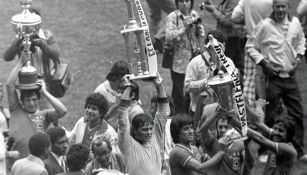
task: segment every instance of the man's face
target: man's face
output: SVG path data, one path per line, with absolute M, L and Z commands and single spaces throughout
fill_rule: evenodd
M 190 144 L 193 140 L 194 139 L 193 128 L 192 124 L 189 124 L 184 126 L 180 129 L 179 140 L 182 142 L 187 143 L 189 142 Z
M 101 115 L 101 114 L 97 106 L 91 104 L 87 104 L 85 108 L 86 116 L 86 120 L 89 122 L 96 122 L 100 119 Z
M 134 134 L 134 138 L 139 142 L 143 144 L 149 142 L 151 140 L 153 129 L 153 125 L 151 123 L 147 122 L 145 124 L 136 130 Z
M 188 13 L 191 7 L 191 1 L 189 0 L 178 0 L 178 9 L 182 12 L 186 14 Z
M 286 16 L 287 12 L 289 8 L 289 4 L 288 0 L 274 0 L 273 3 L 273 10 L 275 18 L 278 21 L 276 22 L 280 22 L 284 20 Z
M 273 135 L 273 140 L 277 142 L 285 142 L 287 139 L 287 133 L 286 128 L 280 125 L 276 124 L 273 127 L 273 128 L 275 132 L 274 137 Z
M 39 99 L 36 94 L 31 94 L 33 95 L 24 98 L 23 101 L 24 108 L 27 112 L 31 113 L 35 113 L 37 110 L 39 106 Z
M 217 128 L 217 133 L 219 137 L 219 138 L 224 136 L 224 134 L 228 131 L 229 127 L 227 120 L 221 119 L 219 121 L 218 119 Z
M 51 151 L 59 156 L 63 155 L 67 155 L 66 154 L 68 147 L 68 139 L 66 135 L 65 136 L 58 138 L 56 142 L 53 144 L 51 144 Z
M 110 163 L 111 150 L 108 147 L 107 143 L 103 141 L 101 144 L 101 145 L 94 146 L 95 157 L 99 163 L 103 168 L 108 168 L 108 167 Z

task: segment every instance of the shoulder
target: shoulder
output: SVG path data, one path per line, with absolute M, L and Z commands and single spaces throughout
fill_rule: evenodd
M 167 15 L 167 19 L 172 19 L 177 17 L 179 12 L 179 10 L 176 10 L 172 12 Z
M 94 92 L 96 93 L 100 93 L 106 90 L 109 83 L 109 81 L 107 80 L 103 82 L 97 86 Z

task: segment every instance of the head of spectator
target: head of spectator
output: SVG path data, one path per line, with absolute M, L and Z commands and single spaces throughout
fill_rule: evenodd
M 178 143 L 186 145 L 191 143 L 193 141 L 194 137 L 193 126 L 193 122 L 192 118 L 188 115 L 184 113 L 179 113 L 174 115 L 170 125 L 170 131 L 173 141 L 175 144 Z
M 97 138 L 93 140 L 91 146 L 91 150 L 94 155 L 94 157 L 100 165 L 103 169 L 104 168 L 108 169 L 111 162 L 110 162 L 111 160 L 110 159 L 112 148 L 110 141 L 105 137 L 97 137 Z
M 146 114 L 137 114 L 132 120 L 131 135 L 133 138 L 141 144 L 145 144 L 149 143 L 152 137 L 153 131 L 153 125 L 154 123 L 152 117 L 151 117 Z
M 68 138 L 64 129 L 60 127 L 51 127 L 53 128 L 49 128 L 46 133 L 49 135 L 51 143 L 51 151 L 58 156 L 61 156 L 66 155 L 69 144 L 68 142 Z
M 132 80 L 130 80 L 131 85 L 132 83 L 131 90 L 130 94 L 131 100 L 138 101 L 139 99 L 139 85 L 137 84 L 138 83 Z M 119 92 L 122 94 L 123 93 L 125 89 L 125 85 L 124 85 L 123 81 L 122 81 L 119 88 Z
M 290 4 L 289 0 L 273 0 L 273 18 L 274 18 L 276 22 L 281 22 L 286 18 L 288 11 L 290 8 Z
M 122 79 L 124 75 L 129 74 L 129 66 L 127 62 L 123 61 L 117 61 L 112 67 L 109 73 L 107 74 L 106 79 L 110 82 L 111 88 L 115 90 L 116 92 L 119 89 Z
M 98 93 L 92 93 L 88 95 L 86 99 L 85 106 L 86 119 L 84 119 L 90 123 L 100 123 L 100 121 L 101 121 L 108 110 L 108 102 L 104 96 Z
M 34 113 L 39 109 L 40 95 L 39 89 L 35 89 L 31 90 L 20 90 L 20 99 L 24 109 L 28 112 L 30 113 Z
M 88 160 L 89 156 L 89 148 L 81 144 L 73 144 L 68 150 L 66 158 L 67 158 L 66 163 L 69 170 L 70 171 L 79 172 L 83 169 L 84 169 Z
M 217 138 L 219 138 L 223 137 L 228 130 L 231 129 L 231 128 L 226 118 L 220 118 L 216 120 L 216 128 Z
M 273 129 L 275 131 L 273 137 L 273 141 L 280 142 L 292 142 L 292 139 L 294 135 L 295 131 L 295 127 L 292 121 L 283 118 L 279 118 L 274 122 Z
M 157 112 L 158 97 L 159 96 L 155 95 L 151 98 L 150 109 L 149 107 L 149 112 L 154 119 L 154 117 L 156 112 Z M 173 99 L 170 95 L 167 95 L 168 100 L 170 108 L 170 116 L 173 116 L 175 112 L 175 105 Z
M 175 0 L 175 4 L 177 8 L 178 9 L 182 12 L 187 14 L 193 9 L 194 1 L 195 0 Z
M 50 140 L 48 135 L 44 133 L 38 132 L 31 136 L 28 143 L 29 152 L 34 156 L 38 157 L 43 160 L 46 158 L 50 151 Z
M 205 39 L 205 43 L 208 43 L 209 41 L 209 37 L 207 36 L 211 35 L 220 43 L 223 45 L 223 49 L 225 49 L 226 39 L 226 35 L 225 37 L 224 33 L 219 30 L 212 30 L 208 32 Z

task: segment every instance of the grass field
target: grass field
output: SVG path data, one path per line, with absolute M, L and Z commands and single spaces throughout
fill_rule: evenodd
M 86 96 L 96 88 L 98 84 L 104 81 L 106 74 L 114 63 L 119 60 L 125 60 L 125 50 L 123 37 L 119 34 L 122 27 L 128 21 L 125 0 L 33 0 L 33 4 L 42 11 L 43 19 L 42 27 L 49 29 L 54 33 L 61 49 L 61 61 L 69 64 L 72 73 L 80 72 L 65 97 L 60 100 L 68 107 L 68 114 L 59 122 L 68 129 L 71 129 L 78 118 L 84 115 L 84 103 Z M 6 47 L 10 44 L 14 34 L 10 22 L 11 17 L 15 14 L 21 12 L 18 0 L 0 0 L 0 55 L 2 55 Z M 304 60 L 298 69 L 298 78 L 299 80 L 305 107 L 307 103 L 307 83 L 306 64 Z M 150 83 L 140 82 L 141 91 L 140 94 L 145 110 L 148 106 L 149 100 L 155 92 Z M 0 81 L 5 82 L 7 76 L 17 61 L 8 63 L 0 59 Z M 159 67 L 159 71 L 162 75 L 164 79 L 167 92 L 171 92 L 171 86 L 170 76 L 168 70 Z M 206 30 L 213 29 L 215 22 L 213 18 L 206 13 L 201 12 Z M 261 174 L 261 169 L 264 165 L 257 163 L 254 171 L 254 175 Z M 297 164 L 298 172 L 307 172 L 306 165 L 301 164 Z M 292 9 L 296 8 L 298 0 L 292 0 Z M 144 9 L 148 9 L 144 0 L 142 0 Z M 195 0 L 195 7 L 199 4 L 200 0 Z M 158 55 L 158 61 L 161 62 L 161 55 Z M 291 14 L 295 14 L 293 10 Z M 306 124 L 306 116 L 305 118 L 305 126 Z M 217 0 L 216 3 L 221 0 Z

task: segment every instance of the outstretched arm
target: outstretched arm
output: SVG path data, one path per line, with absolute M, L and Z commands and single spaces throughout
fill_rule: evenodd
M 202 118 L 200 122 L 200 128 L 202 140 L 205 146 L 211 143 L 212 139 L 212 137 L 209 131 L 210 126 L 213 124 L 218 117 L 222 117 L 225 116 L 226 112 L 227 111 L 223 109 L 216 104 L 218 103 L 213 103 L 215 104 L 211 104 L 204 107 Z
M 205 173 L 211 168 L 217 164 L 222 159 L 225 154 L 225 152 L 223 151 L 219 151 L 211 158 L 205 162 L 204 163 L 200 163 L 199 161 L 194 158 L 191 158 L 187 163 L 185 167 L 189 169 L 191 169 L 200 173 Z
M 46 30 L 45 29 L 44 33 L 46 37 L 46 40 L 45 40 L 41 38 L 34 39 L 33 38 L 32 43 L 40 48 L 46 56 L 54 61 L 59 63 L 59 59 L 60 55 L 59 49 L 56 41 L 55 38 L 50 31 Z
M 16 35 L 16 37 L 11 44 L 5 51 L 3 57 L 5 61 L 10 61 L 14 59 L 16 55 L 21 53 L 21 49 L 22 39 L 19 35 Z
M 16 66 L 14 67 L 7 80 L 7 90 L 8 98 L 9 108 L 11 111 L 16 107 L 19 102 L 18 103 L 18 98 L 15 87 L 18 76 L 19 71 L 22 66 L 25 62 L 25 59 L 23 55 L 19 60 Z

